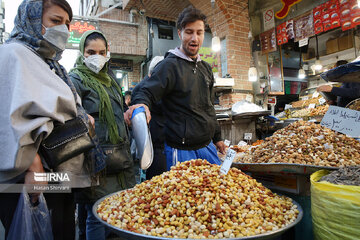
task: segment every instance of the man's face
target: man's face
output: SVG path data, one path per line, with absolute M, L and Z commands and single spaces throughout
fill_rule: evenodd
M 181 45 L 180 49 L 188 56 L 194 59 L 197 55 L 199 50 L 202 45 L 204 39 L 205 29 L 204 22 L 200 20 L 197 20 L 197 21 L 190 23 L 187 24 L 182 30 L 178 30 L 178 34 L 181 41 Z

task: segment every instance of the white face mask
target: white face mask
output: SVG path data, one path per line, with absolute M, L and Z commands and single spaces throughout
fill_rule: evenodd
M 70 36 L 67 26 L 64 24 L 60 25 L 57 25 L 52 27 L 46 28 L 43 24 L 43 26 L 45 29 L 46 30 L 44 36 L 43 34 L 43 38 L 57 48 L 62 51 L 65 50 L 66 44 L 69 36 Z
M 96 55 L 91 55 L 85 58 L 84 61 L 85 65 L 92 71 L 97 74 L 99 73 L 109 59 L 108 57 L 105 57 L 101 55 L 95 54 Z

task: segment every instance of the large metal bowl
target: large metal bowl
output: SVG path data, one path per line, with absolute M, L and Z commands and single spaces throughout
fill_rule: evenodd
M 103 220 L 98 216 L 97 211 L 98 206 L 102 201 L 111 196 L 119 193 L 123 191 L 119 191 L 105 196 L 97 201 L 93 206 L 93 213 L 100 222 L 106 226 L 110 228 L 120 237 L 125 239 L 134 240 L 147 240 L 151 239 L 162 240 L 168 240 L 172 238 L 159 237 L 137 233 L 118 228 L 110 224 Z M 290 224 L 283 228 L 278 230 L 252 236 L 239 238 L 225 238 L 221 240 L 245 240 L 256 239 L 258 240 L 273 239 L 283 234 L 284 232 L 293 227 L 300 222 L 303 216 L 303 211 L 301 207 L 298 203 L 293 200 L 293 204 L 297 206 L 299 213 L 296 220 Z M 175 238 L 178 240 L 185 240 L 185 239 Z M 188 238 L 186 240 L 190 239 Z

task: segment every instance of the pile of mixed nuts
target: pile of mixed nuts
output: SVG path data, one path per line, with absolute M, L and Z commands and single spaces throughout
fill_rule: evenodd
M 192 238 L 205 239 L 228 238 L 250 236 L 280 229 L 295 221 L 299 212 L 290 198 L 274 194 L 254 179 L 235 168 L 231 168 L 227 175 L 219 174 L 220 166 L 209 163 L 205 160 L 198 159 L 176 164 L 171 170 L 142 183 L 129 190 L 122 191 L 107 198 L 98 205 L 97 212 L 102 219 L 113 226 L 138 233 L 162 237 L 177 238 Z
M 315 123 L 303 121 L 298 121 L 277 131 L 270 137 L 266 138 L 264 142 L 256 147 L 251 149 L 251 153 L 248 153 L 236 159 L 237 162 L 250 163 L 288 163 L 335 167 L 355 165 L 360 165 L 360 142 L 352 138 Z

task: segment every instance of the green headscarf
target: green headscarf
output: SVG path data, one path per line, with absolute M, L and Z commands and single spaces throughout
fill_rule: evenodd
M 115 117 L 111 103 L 108 93 L 105 88 L 109 89 L 115 96 L 121 96 L 121 94 L 121 90 L 119 86 L 113 78 L 108 75 L 108 64 L 107 62 L 98 74 L 97 74 L 90 70 L 85 64 L 83 54 L 84 56 L 85 41 L 88 36 L 94 33 L 98 33 L 102 35 L 106 41 L 105 45 L 107 51 L 107 41 L 103 33 L 99 31 L 95 30 L 91 30 L 84 33 L 81 39 L 80 44 L 80 49 L 81 55 L 77 58 L 76 63 L 76 67 L 71 70 L 70 72 L 77 74 L 81 79 L 84 85 L 96 91 L 99 96 L 100 100 L 99 113 L 99 121 L 105 123 L 108 129 L 109 139 L 112 144 L 117 144 L 123 140 L 119 135 L 118 128 L 116 122 Z M 114 93 L 113 89 L 115 89 L 118 94 Z M 120 102 L 122 102 L 121 97 L 119 98 Z

